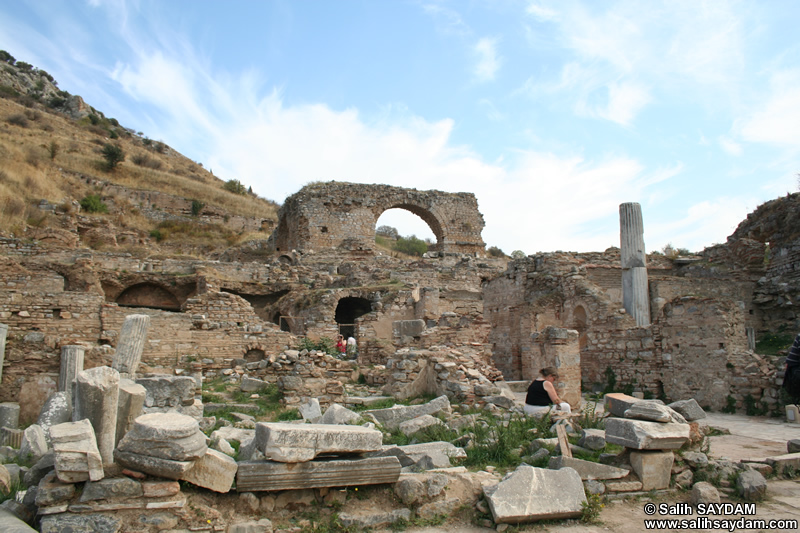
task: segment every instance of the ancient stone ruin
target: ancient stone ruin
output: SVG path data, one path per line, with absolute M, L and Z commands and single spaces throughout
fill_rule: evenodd
M 47 241 L 0 237 L 0 460 L 0 493 L 15 480 L 27 489 L 24 497 L 0 507 L 0 530 L 80 531 L 273 531 L 272 518 L 311 502 L 342 509 L 337 518 L 344 524 L 366 527 L 451 515 L 464 506 L 482 513 L 488 526 L 581 516 L 589 494 L 642 493 L 692 487 L 692 501 L 719 500 L 720 495 L 693 481 L 693 471 L 711 467 L 703 451 L 705 411 L 756 409 L 781 413 L 786 402 L 780 397 L 782 358 L 755 353 L 755 339 L 766 332 L 798 328 L 798 198 L 795 194 L 760 206 L 724 243 L 692 256 L 645 255 L 643 216 L 638 204 L 620 205 L 621 247 L 593 253 L 546 252 L 516 260 L 486 257 L 481 236 L 483 221 L 474 195 L 333 182 L 309 185 L 286 200 L 265 254 L 258 261 L 146 258 L 80 247 L 80 236 Z M 458 465 L 483 445 L 482 432 L 495 433 L 528 419 L 521 414 L 525 388 L 543 366 L 557 367 L 559 395 L 573 407 L 576 417 L 555 417 L 546 429 L 560 437 L 534 437 L 513 454 L 525 463 L 505 474 L 487 464 L 477 472 Z M 437 236 L 436 248 L 420 259 L 402 259 L 375 252 L 375 222 L 385 210 L 398 207 L 419 215 Z M 756 500 L 763 495 L 761 469 L 711 461 L 716 469 L 741 481 L 740 497 Z M 278 391 L 282 408 L 296 410 L 296 420 L 262 421 L 247 413 L 267 390 Z M 605 393 L 605 430 L 578 427 L 586 392 Z M 204 506 L 205 526 L 186 486 L 232 500 L 242 517 L 234 518 Z M 381 484 L 392 488 L 392 505 L 367 512 L 347 491 Z M 323 341 L 341 333 L 357 339 L 357 356 L 349 359 L 326 352 Z M 788 454 L 764 463 L 775 473 L 800 467 L 800 459 L 789 443 Z M 237 403 L 219 402 L 205 384 L 214 382 L 237 390 Z M 599 463 L 571 455 L 612 449 Z M 455 435 L 451 441 L 414 441 L 437 431 Z M 11 459 L 31 458 L 29 466 L 12 465 Z M 383 444 L 388 439 L 406 439 L 408 444 Z M 687 451 L 676 465 L 675 449 Z

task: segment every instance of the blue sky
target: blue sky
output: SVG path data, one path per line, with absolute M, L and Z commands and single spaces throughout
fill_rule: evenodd
M 0 49 L 49 72 L 68 90 L 128 127 L 163 141 L 225 179 L 238 179 L 260 195 L 280 202 L 308 182 L 334 180 L 474 193 L 485 219 L 484 242 L 507 251 L 591 251 L 619 245 L 618 205 L 624 201 L 642 204 L 647 251 L 661 249 L 666 243 L 695 250 L 724 241 L 746 215 L 764 201 L 798 190 L 800 135 L 800 2 L 691 1 L 357 0 L 320 1 L 102 0 L 0 0 Z M 431 235 L 423 223 L 412 214 L 391 210 L 378 223 L 397 226 L 401 234 Z

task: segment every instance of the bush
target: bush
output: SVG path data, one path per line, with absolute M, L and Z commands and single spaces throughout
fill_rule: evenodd
M 428 246 L 425 242 L 414 235 L 409 236 L 411 237 L 399 237 L 394 244 L 392 248 L 394 250 L 408 255 L 421 256 L 426 252 L 427 252 Z
M 162 166 L 162 161 L 154 159 L 145 154 L 137 154 L 130 159 L 135 165 L 156 170 L 160 169 Z
M 19 126 L 24 128 L 28 126 L 28 118 L 23 114 L 19 113 L 15 114 L 6 117 L 6 122 L 13 125 Z
M 223 185 L 223 189 L 232 193 L 242 195 L 247 195 L 247 189 L 240 181 L 235 179 L 230 179 Z
M 201 213 L 203 208 L 205 207 L 205 203 L 201 202 L 197 200 L 192 200 L 191 209 L 192 216 L 197 216 Z
M 376 235 L 378 235 L 394 239 L 397 239 L 399 236 L 398 230 L 395 228 L 387 225 L 383 225 L 378 227 L 376 231 Z
M 487 253 L 492 257 L 505 257 L 505 253 L 498 247 L 494 246 L 487 248 Z
M 106 143 L 100 152 L 105 160 L 105 166 L 108 171 L 113 171 L 125 158 L 124 150 L 116 144 Z
M 99 195 L 88 195 L 81 200 L 80 203 L 82 209 L 89 213 L 107 213 L 108 209 L 107 205 L 102 201 Z

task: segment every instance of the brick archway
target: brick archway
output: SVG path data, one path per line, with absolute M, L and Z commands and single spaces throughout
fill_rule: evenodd
M 339 182 L 310 184 L 288 198 L 280 209 L 278 225 L 270 238 L 272 249 L 281 252 L 296 250 L 316 250 L 336 248 L 365 251 L 374 251 L 375 228 L 376 222 L 383 212 L 393 208 L 405 209 L 420 217 L 429 225 L 437 240 L 435 251 L 484 256 L 485 248 L 481 233 L 485 223 L 472 193 L 448 193 L 434 190 L 422 191 L 385 185 L 369 185 Z

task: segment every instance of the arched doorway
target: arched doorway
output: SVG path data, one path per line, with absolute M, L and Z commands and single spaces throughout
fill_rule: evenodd
M 571 327 L 579 332 L 579 348 L 582 350 L 587 346 L 587 340 L 588 320 L 586 310 L 582 305 L 577 305 L 573 311 Z
M 376 245 L 391 252 L 398 243 L 398 239 L 409 239 L 413 237 L 426 244 L 424 251 L 431 250 L 439 250 L 443 233 L 438 222 L 431 213 L 419 207 L 408 205 L 398 205 L 384 211 L 377 220 L 375 230 L 376 234 L 375 239 Z
M 335 313 L 335 320 L 339 327 L 340 333 L 346 338 L 350 336 L 355 336 L 355 323 L 356 319 L 372 311 L 371 302 L 365 298 L 355 297 L 346 297 L 340 299 L 337 305 Z
M 115 301 L 119 306 L 128 307 L 142 307 L 172 311 L 180 311 L 181 304 L 173 294 L 159 285 L 152 283 L 142 283 L 130 286 L 120 294 Z

